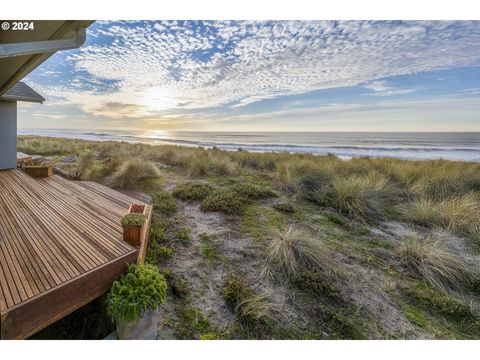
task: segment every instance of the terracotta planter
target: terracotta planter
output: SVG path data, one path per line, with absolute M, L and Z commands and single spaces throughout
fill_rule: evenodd
M 117 338 L 120 340 L 152 340 L 156 338 L 157 334 L 157 325 L 159 321 L 160 317 L 160 310 L 156 309 L 158 310 L 146 312 L 143 317 L 135 321 L 127 321 L 117 320 Z
M 123 240 L 131 245 L 136 247 L 140 246 L 141 242 L 141 234 L 143 225 L 122 225 L 123 227 Z
M 49 165 L 45 166 L 28 166 L 24 168 L 24 171 L 30 176 L 37 178 L 49 177 L 53 175 L 53 166 Z

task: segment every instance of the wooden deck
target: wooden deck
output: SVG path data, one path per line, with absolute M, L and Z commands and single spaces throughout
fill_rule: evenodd
M 108 290 L 113 280 L 123 272 L 127 263 L 134 262 L 139 255 L 139 250 L 122 241 L 121 217 L 125 214 L 130 203 L 140 203 L 137 200 L 94 182 L 70 181 L 55 175 L 49 178 L 35 179 L 18 170 L 0 171 L 0 326 L 2 339 L 25 338 L 89 302 Z M 144 239 L 140 252 L 143 259 L 149 228 L 145 228 Z M 148 218 L 152 208 L 148 205 Z

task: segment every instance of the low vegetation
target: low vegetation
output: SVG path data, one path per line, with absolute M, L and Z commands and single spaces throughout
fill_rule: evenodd
M 474 263 L 480 246 L 480 163 L 441 161 L 411 161 L 383 158 L 356 158 L 346 161 L 333 156 L 279 153 L 255 153 L 172 146 L 56 139 L 19 136 L 18 151 L 52 157 L 50 162 L 74 179 L 92 180 L 127 192 L 138 191 L 151 197 L 153 210 L 146 267 L 159 275 L 145 277 L 132 270 L 115 284 L 107 300 L 109 313 L 113 318 L 133 319 L 148 308 L 161 304 L 167 292 L 170 299 L 165 306 L 167 318 L 165 327 L 180 339 L 282 339 L 479 338 L 480 279 Z M 158 281 L 157 292 L 149 285 Z M 143 300 L 152 296 L 156 301 Z
M 160 274 L 157 268 L 151 265 L 130 265 L 126 273 L 118 280 L 114 282 L 106 300 L 107 308 L 107 312 L 112 319 L 116 321 L 134 321 L 142 317 L 148 311 L 155 310 L 160 306 L 165 303 L 167 294 L 167 285 L 164 276 Z
M 273 308 L 271 303 L 269 302 L 267 294 L 263 293 L 255 293 L 248 284 L 245 278 L 231 274 L 229 274 L 226 279 L 223 291 L 223 295 L 226 303 L 235 314 L 238 322 L 242 326 L 248 331 L 255 327 L 263 327 L 271 325 L 275 320 L 273 316 Z
M 263 187 L 247 183 L 240 184 L 236 184 L 225 188 L 216 189 L 203 199 L 201 207 L 203 211 L 217 211 L 232 215 L 238 215 L 243 214 L 248 205 L 253 201 L 256 200 L 264 199 L 276 196 L 275 192 L 270 189 Z
M 132 225 L 143 225 L 145 222 L 145 217 L 143 214 L 133 213 L 129 213 L 122 218 L 121 223 L 123 226 Z
M 176 187 L 172 193 L 175 197 L 188 202 L 196 201 L 200 201 L 204 199 L 211 194 L 213 189 L 210 185 L 201 183 L 184 183 L 176 186 Z
M 177 206 L 174 198 L 168 192 L 162 191 L 157 191 L 152 195 L 153 207 L 154 211 L 160 215 L 165 216 L 170 216 L 176 212 Z
M 211 193 L 211 194 L 204 198 L 201 205 L 201 209 L 205 211 L 217 211 L 222 212 L 226 214 L 233 215 L 238 215 L 243 213 L 250 202 L 248 198 L 230 189 L 218 189 Z
M 414 236 L 407 236 L 404 239 L 399 252 L 401 259 L 401 263 L 409 270 L 432 285 L 445 290 L 465 287 L 473 279 L 473 272 L 462 258 L 449 249 L 443 241 L 433 236 L 422 238 Z
M 294 277 L 300 269 L 311 268 L 321 268 L 326 266 L 329 262 L 329 253 L 320 239 L 314 239 L 308 234 L 293 225 L 289 225 L 281 230 L 273 229 L 270 238 L 270 242 L 267 248 L 266 266 L 263 273 L 272 275 L 273 271 L 278 270 L 284 275 Z
M 122 164 L 107 180 L 108 185 L 117 188 L 124 188 L 131 189 L 137 187 L 139 181 L 147 179 L 155 178 L 159 176 L 159 172 L 155 164 L 150 162 L 135 160 L 128 160 Z
M 478 334 L 480 331 L 480 314 L 477 308 L 473 307 L 471 303 L 463 298 L 453 296 L 452 294 L 440 292 L 424 283 L 412 282 L 403 290 L 405 299 L 409 305 L 405 306 L 409 318 L 414 324 L 426 331 L 434 333 L 437 338 L 444 339 L 478 339 Z

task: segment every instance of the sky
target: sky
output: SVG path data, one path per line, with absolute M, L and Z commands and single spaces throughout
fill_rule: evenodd
M 253 21 L 137 21 L 97 22 L 88 28 L 87 41 L 80 49 L 58 52 L 29 75 L 25 81 L 47 99 L 43 104 L 19 103 L 18 125 L 22 128 L 56 128 L 129 130 L 247 131 L 480 131 L 480 21 Z

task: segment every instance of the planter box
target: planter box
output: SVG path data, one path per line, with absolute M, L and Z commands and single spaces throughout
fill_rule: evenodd
M 123 240 L 133 246 L 138 247 L 141 245 L 141 234 L 145 223 L 142 225 L 123 225 Z M 130 204 L 127 214 L 131 213 L 135 213 L 142 214 L 146 217 L 146 213 L 147 209 L 146 205 L 142 205 L 143 207 L 143 212 L 141 213 L 131 211 L 134 204 Z
M 133 246 L 137 247 L 141 245 L 141 235 L 143 227 L 143 225 L 122 225 L 123 227 L 123 240 Z
M 156 338 L 157 334 L 157 323 L 159 322 L 160 314 L 160 310 L 156 309 L 158 310 L 146 312 L 143 317 L 135 321 L 117 321 L 117 338 L 120 340 L 152 340 Z
M 45 166 L 28 166 L 24 168 L 24 171 L 30 176 L 37 178 L 49 177 L 53 175 L 53 166 L 49 165 Z

